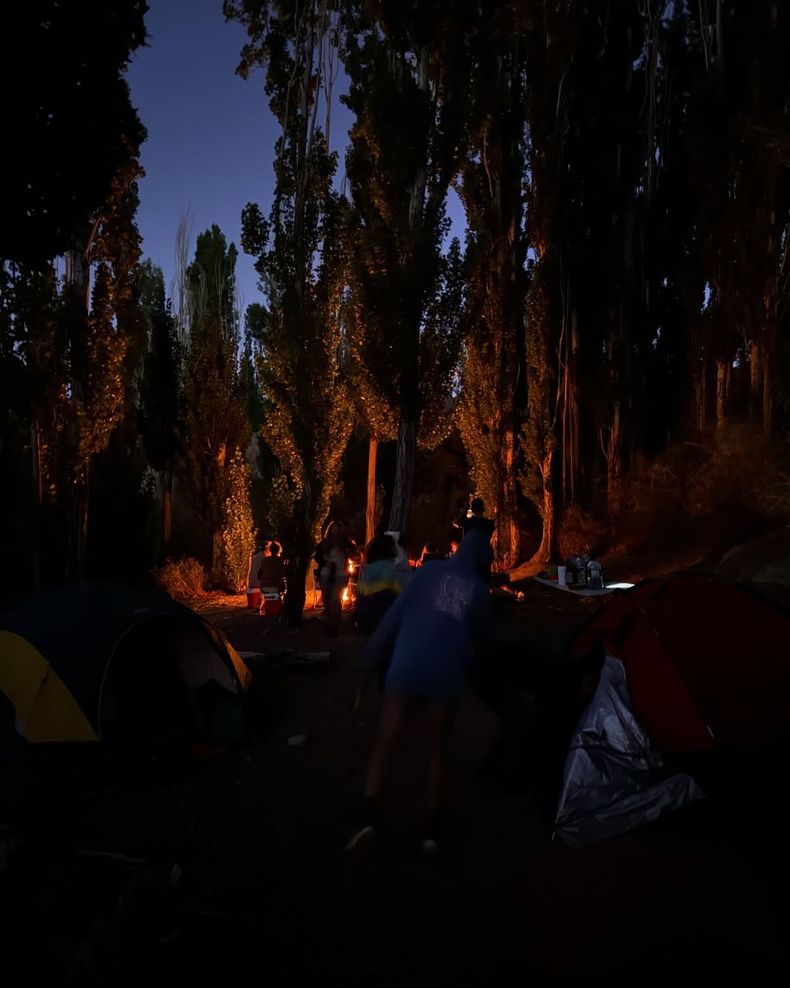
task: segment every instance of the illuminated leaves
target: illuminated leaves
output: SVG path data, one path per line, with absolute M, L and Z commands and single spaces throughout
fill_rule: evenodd
M 236 449 L 231 456 L 227 469 L 222 536 L 223 555 L 222 564 L 224 580 L 230 588 L 239 591 L 245 588 L 250 556 L 255 550 L 255 535 L 250 498 L 250 482 L 249 469 L 244 455 L 240 449 Z
M 284 0 L 276 2 L 225 3 L 225 13 L 243 23 L 250 39 L 242 53 L 242 75 L 258 64 L 266 70 L 266 96 L 283 129 L 275 147 L 275 189 L 269 217 L 265 218 L 259 206 L 249 203 L 243 211 L 243 248 L 254 257 L 265 304 L 253 304 L 247 310 L 247 329 L 257 357 L 256 368 L 265 403 L 265 440 L 279 461 L 293 506 L 296 545 L 292 548 L 306 566 L 306 555 L 318 535 L 337 484 L 341 460 L 354 419 L 345 372 L 347 345 L 342 316 L 348 273 L 348 203 L 332 187 L 338 161 L 315 119 L 324 65 L 320 54 L 333 44 L 330 9 L 302 7 Z

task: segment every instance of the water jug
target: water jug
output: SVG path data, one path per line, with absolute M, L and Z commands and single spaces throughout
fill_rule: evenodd
M 590 589 L 597 590 L 603 589 L 602 569 L 600 563 L 595 560 L 591 560 L 587 566 L 587 570 L 588 582 Z

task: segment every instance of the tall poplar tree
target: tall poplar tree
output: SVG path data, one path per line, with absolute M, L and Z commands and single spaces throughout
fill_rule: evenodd
M 337 37 L 337 25 L 329 4 L 292 0 L 277 2 L 225 2 L 226 16 L 242 21 L 250 36 L 238 71 L 244 78 L 254 66 L 264 65 L 270 106 L 282 129 L 275 147 L 275 191 L 268 219 L 256 204 L 248 204 L 243 213 L 243 249 L 254 256 L 265 304 L 248 309 L 248 325 L 254 331 L 259 352 L 258 373 L 266 402 L 266 440 L 283 467 L 293 496 L 294 514 L 291 542 L 287 547 L 289 592 L 286 599 L 285 620 L 292 627 L 300 622 L 304 606 L 307 569 L 338 482 L 341 460 L 354 421 L 343 368 L 347 345 L 341 316 L 347 279 L 348 203 L 332 188 L 338 157 L 329 151 L 326 135 L 317 120 L 322 94 L 326 95 L 327 121 L 331 110 L 329 70 Z
M 231 466 L 237 451 L 246 449 L 250 433 L 245 400 L 239 377 L 239 352 L 240 332 L 235 280 L 236 248 L 232 243 L 228 245 L 220 229 L 215 225 L 197 237 L 194 260 L 186 272 L 189 300 L 189 334 L 184 360 L 183 382 L 185 443 L 184 465 L 196 512 L 208 535 L 209 578 L 217 585 L 225 579 L 223 540 L 226 501 L 231 493 Z
M 463 390 L 458 413 L 459 430 L 466 449 L 474 485 L 496 519 L 496 556 L 511 567 L 519 563 L 520 539 L 517 505 L 518 441 L 526 391 L 524 308 L 527 280 L 525 268 L 527 244 L 524 198 L 524 169 L 526 149 L 526 124 L 524 112 L 525 48 L 520 12 L 508 4 L 480 16 L 474 36 L 469 149 L 457 183 L 466 214 L 468 234 L 466 255 L 467 303 Z
M 465 141 L 468 65 L 467 22 L 471 7 L 461 0 L 445 0 L 429 5 L 410 0 L 397 4 L 351 0 L 343 5 L 343 63 L 351 85 L 344 101 L 355 115 L 346 160 L 347 179 L 358 222 L 353 248 L 354 284 L 362 317 L 357 324 L 365 339 L 357 350 L 375 391 L 397 419 L 397 462 L 389 526 L 401 532 L 407 524 L 413 488 L 417 446 L 421 421 L 430 421 L 429 394 L 437 379 L 423 332 L 443 274 L 442 243 L 447 227 L 445 215 L 446 193 L 457 171 Z

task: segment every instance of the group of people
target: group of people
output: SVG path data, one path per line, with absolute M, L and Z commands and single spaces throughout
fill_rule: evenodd
M 439 845 L 441 830 L 440 816 L 447 745 L 458 704 L 477 645 L 491 637 L 494 619 L 489 592 L 494 522 L 486 517 L 482 499 L 474 498 L 470 511 L 459 520 L 458 541 L 444 560 L 431 544 L 426 545 L 414 573 L 398 562 L 398 544 L 392 533 L 383 533 L 370 543 L 357 597 L 357 624 L 369 636 L 363 655 L 361 681 L 354 704 L 358 708 L 368 682 L 377 681 L 384 695 L 377 734 L 367 773 L 362 821 L 347 846 L 350 851 L 376 836 L 383 827 L 382 803 L 397 741 L 406 719 L 422 719 L 428 741 L 425 756 L 428 787 L 423 851 L 434 852 Z
M 341 617 L 343 594 L 350 581 L 351 574 L 355 569 L 358 574 L 355 587 L 355 624 L 366 635 L 370 635 L 385 612 L 404 589 L 414 569 L 448 558 L 440 553 L 436 544 L 432 542 L 426 543 L 413 568 L 400 541 L 400 533 L 379 526 L 374 537 L 362 553 L 338 521 L 330 521 L 315 552 L 316 573 L 320 587 L 327 633 L 338 635 Z M 474 519 L 483 518 L 483 503 L 477 499 L 480 513 L 461 520 L 467 523 L 450 543 L 450 557 L 456 551 L 464 530 L 475 528 Z
M 316 570 L 321 589 L 327 630 L 337 635 L 341 618 L 343 593 L 357 567 L 355 623 L 366 638 L 354 708 L 358 710 L 369 683 L 377 682 L 383 695 L 377 735 L 369 762 L 360 827 L 348 843 L 350 851 L 380 832 L 383 824 L 382 805 L 396 743 L 406 720 L 422 719 L 428 741 L 425 756 L 428 786 L 423 851 L 432 852 L 439 846 L 441 830 L 440 816 L 447 742 L 477 647 L 491 637 L 493 626 L 493 613 L 489 590 L 493 555 L 491 541 L 495 527 L 480 498 L 472 499 L 469 510 L 458 519 L 447 556 L 442 556 L 435 543 L 427 543 L 413 568 L 396 532 L 378 529 L 363 555 L 337 520 L 329 523 L 315 553 Z M 250 575 L 264 591 L 266 587 L 284 589 L 285 576 L 279 543 L 270 541 L 253 559 Z

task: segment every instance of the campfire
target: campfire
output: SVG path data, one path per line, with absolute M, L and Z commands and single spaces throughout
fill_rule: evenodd
M 349 583 L 344 589 L 341 596 L 341 603 L 344 608 L 352 606 L 355 598 L 354 586 L 352 585 L 353 581 L 353 576 L 357 567 L 353 560 L 349 560 L 348 565 Z

